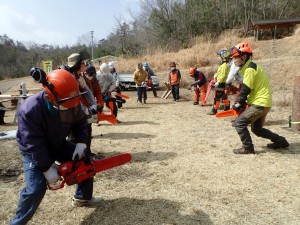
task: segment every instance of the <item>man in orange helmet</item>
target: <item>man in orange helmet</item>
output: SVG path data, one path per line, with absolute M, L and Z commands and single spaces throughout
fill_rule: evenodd
M 171 62 L 170 65 L 169 80 L 170 86 L 171 84 L 172 90 L 173 100 L 175 101 L 179 101 L 180 96 L 179 95 L 179 87 L 181 78 L 181 74 L 179 70 L 177 69 L 176 68 L 176 64 L 175 62 Z
M 263 127 L 267 114 L 270 110 L 272 105 L 272 97 L 270 87 L 269 79 L 261 67 L 252 61 L 252 48 L 247 42 L 243 42 L 233 47 L 232 54 L 235 65 L 241 68 L 240 72 L 244 77 L 238 102 L 233 105 L 233 109 L 237 111 L 243 111 L 239 117 L 235 121 L 234 126 L 243 144 L 241 148 L 235 149 L 232 151 L 236 154 L 255 154 L 253 143 L 247 127 L 251 123 L 251 130 L 256 136 L 268 139 L 272 141 L 267 147 L 273 149 L 286 148 L 290 145 L 285 138 L 264 128 Z M 246 109 L 246 104 L 249 107 Z
M 206 104 L 205 98 L 206 94 L 207 86 L 208 86 L 206 77 L 205 76 L 201 71 L 196 68 L 198 67 L 191 67 L 189 71 L 190 76 L 194 78 L 195 79 L 194 86 L 194 101 L 193 105 L 198 105 L 199 103 L 199 98 L 201 98 L 201 102 L 202 102 L 201 106 L 205 106 Z
M 34 214 L 46 193 L 47 185 L 54 186 L 61 178 L 54 163 L 56 161 L 63 163 L 64 162 L 83 158 L 86 147 L 87 136 L 86 115 L 81 108 L 80 97 L 81 95 L 77 81 L 68 71 L 60 69 L 54 70 L 47 75 L 40 68 L 33 68 L 30 72 L 33 77 L 38 81 L 42 81 L 45 90 L 25 100 L 20 106 L 18 110 L 18 126 L 16 138 L 23 158 L 24 173 L 26 185 L 20 193 L 19 202 L 15 216 L 10 224 L 27 224 Z M 100 202 L 101 198 L 93 196 L 93 177 L 78 184 L 72 202 L 72 206 L 83 206 L 95 204 Z M 74 135 L 75 143 L 65 140 L 71 131 Z M 37 77 L 44 77 L 42 80 Z

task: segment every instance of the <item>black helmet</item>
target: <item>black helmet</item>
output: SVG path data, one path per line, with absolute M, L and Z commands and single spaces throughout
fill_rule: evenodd
M 85 71 L 87 74 L 87 75 L 92 76 L 96 75 L 96 70 L 94 66 L 88 66 Z
M 67 70 L 66 71 L 70 72 L 70 67 L 66 65 L 61 65 L 60 64 L 59 69 Z

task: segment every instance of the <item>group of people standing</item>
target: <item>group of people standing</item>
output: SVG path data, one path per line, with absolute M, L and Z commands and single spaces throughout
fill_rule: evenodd
M 87 150 L 91 156 L 91 126 L 92 120 L 88 123 L 88 118 L 102 111 L 105 104 L 113 111 L 116 117 L 118 108 L 122 108 L 122 102 L 115 101 L 116 93 L 121 93 L 118 74 L 113 62 L 101 64 L 99 74 L 93 66 L 86 66 L 84 57 L 80 54 L 74 53 L 68 57 L 68 66 L 50 72 L 43 83 L 44 91 L 25 100 L 18 109 L 18 121 L 17 140 L 23 160 L 24 172 L 26 185 L 21 192 L 15 216 L 10 224 L 26 224 L 33 216 L 44 196 L 48 185 L 54 184 L 61 179 L 56 167 L 52 165 L 57 161 L 61 163 L 85 157 Z M 210 115 L 216 115 L 221 98 L 225 105 L 225 110 L 229 110 L 229 101 L 226 95 L 226 89 L 233 79 L 229 77 L 232 62 L 237 67 L 235 76 L 239 77 L 240 89 L 239 96 L 233 106 L 234 110 L 241 112 L 240 116 L 235 119 L 234 126 L 242 142 L 242 147 L 233 150 L 235 154 L 255 154 L 254 146 L 247 126 L 251 123 L 251 130 L 256 136 L 266 138 L 272 142 L 266 146 L 273 149 L 284 148 L 290 146 L 285 138 L 263 127 L 266 116 L 272 105 L 272 101 L 269 80 L 262 68 L 252 61 L 252 49 L 248 43 L 242 42 L 229 50 L 219 52 L 222 62 L 215 76 L 215 88 L 214 103 Z M 103 199 L 93 195 L 93 177 L 77 184 L 72 201 L 72 206 L 85 206 L 99 203 Z M 148 63 L 139 63 L 133 76 L 137 87 L 138 103 L 146 104 L 147 97 L 146 86 L 153 72 L 149 67 Z M 205 96 L 208 83 L 205 76 L 197 67 L 192 67 L 189 72 L 194 79 L 195 90 L 194 105 L 198 105 L 200 98 L 202 107 L 206 105 Z M 172 88 L 173 101 L 178 101 L 181 76 L 175 62 L 171 62 L 168 81 Z M 39 76 L 44 72 L 37 68 L 33 68 L 30 72 L 33 77 Z M 156 98 L 157 93 L 153 92 Z

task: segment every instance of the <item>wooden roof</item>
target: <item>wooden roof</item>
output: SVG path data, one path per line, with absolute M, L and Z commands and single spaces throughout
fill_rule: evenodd
M 250 27 L 250 29 L 262 29 L 278 27 L 293 27 L 297 24 L 300 24 L 300 18 L 295 18 L 293 19 L 285 19 L 271 20 L 267 20 L 253 21 Z

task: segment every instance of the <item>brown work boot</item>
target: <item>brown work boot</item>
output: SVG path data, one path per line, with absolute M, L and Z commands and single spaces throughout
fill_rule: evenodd
M 287 141 L 284 137 L 278 137 L 280 138 L 276 141 L 272 143 L 267 144 L 267 147 L 273 149 L 285 148 L 289 147 L 289 143 Z
M 251 148 L 240 147 L 242 148 L 235 149 L 232 151 L 236 154 L 255 154 L 254 148 L 253 147 Z

